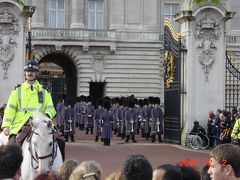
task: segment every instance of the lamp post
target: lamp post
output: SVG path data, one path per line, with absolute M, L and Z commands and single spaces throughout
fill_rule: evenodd
M 31 26 L 32 16 L 35 11 L 36 7 L 34 6 L 26 6 L 24 5 L 22 13 L 24 16 L 28 18 L 28 29 L 27 27 L 28 35 L 28 40 L 26 50 L 26 61 L 27 61 L 33 58 L 32 55 L 32 44 L 31 42 L 32 28 Z

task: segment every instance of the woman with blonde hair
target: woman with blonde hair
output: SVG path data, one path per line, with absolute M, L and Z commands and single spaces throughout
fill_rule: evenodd
M 84 161 L 79 165 L 75 168 L 70 177 L 70 180 L 101 180 L 101 175 L 102 169 L 99 163 L 93 160 L 89 160 L 91 161 Z
M 71 160 L 66 160 L 60 167 L 57 173 L 57 175 L 61 177 L 62 180 L 68 180 L 73 170 L 77 167 L 79 163 L 77 161 L 70 159 Z

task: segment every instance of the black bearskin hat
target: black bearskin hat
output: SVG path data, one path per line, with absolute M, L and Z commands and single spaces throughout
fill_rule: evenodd
M 108 112 L 110 110 L 111 106 L 111 105 L 110 101 L 106 100 L 104 102 L 104 107 Z

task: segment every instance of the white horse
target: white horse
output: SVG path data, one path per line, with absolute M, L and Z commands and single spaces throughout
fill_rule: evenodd
M 42 115 L 37 114 L 33 116 L 33 118 L 30 122 L 32 129 L 30 134 L 24 141 L 22 146 L 23 154 L 24 159 L 22 165 L 22 180 L 33 180 L 38 174 L 46 172 L 56 172 L 59 168 L 63 162 L 61 153 L 55 138 L 54 135 L 53 123 L 50 119 Z

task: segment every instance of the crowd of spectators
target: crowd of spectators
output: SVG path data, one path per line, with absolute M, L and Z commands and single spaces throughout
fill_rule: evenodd
M 240 128 L 239 124 L 240 120 L 240 107 L 236 108 L 233 108 L 231 112 L 225 110 L 217 109 L 215 113 L 212 111 L 209 112 L 208 119 L 208 127 L 207 134 L 210 140 L 210 147 L 214 147 L 220 144 L 228 143 L 239 144 L 240 144 Z
M 240 179 L 240 149 L 238 146 L 231 144 L 221 144 L 212 149 L 209 155 L 211 161 L 212 162 L 202 168 L 201 172 L 194 167 L 188 166 L 184 166 L 177 164 L 164 164 L 154 169 L 151 164 L 145 156 L 141 154 L 129 154 L 120 168 L 104 179 L 110 180 L 177 180 L 209 180 L 207 179 L 221 180 L 230 179 L 228 180 Z M 61 166 L 57 172 L 42 173 L 35 177 L 35 180 L 101 180 L 103 170 L 100 164 L 94 160 L 84 161 L 80 163 L 74 160 L 66 160 Z M 22 151 L 18 145 L 14 144 L 0 146 L 0 179 L 11 179 L 18 180 L 21 176 L 21 164 L 23 160 Z

